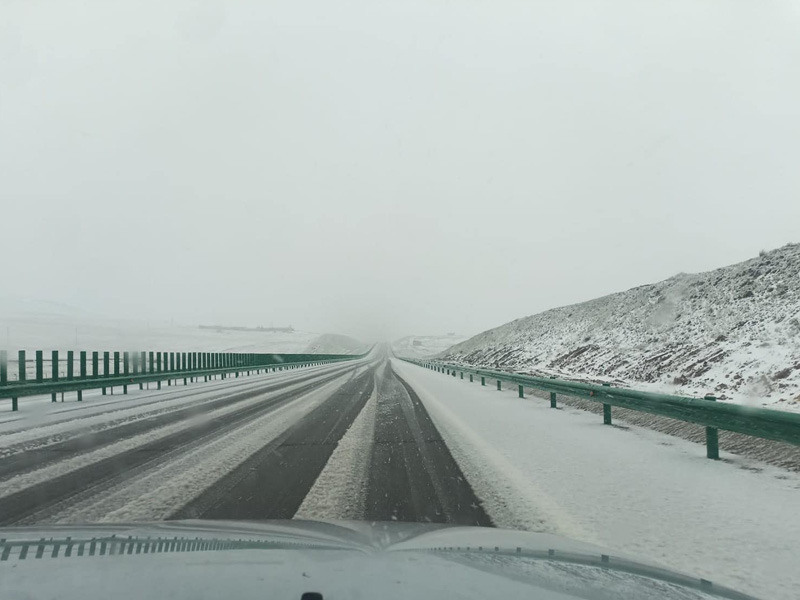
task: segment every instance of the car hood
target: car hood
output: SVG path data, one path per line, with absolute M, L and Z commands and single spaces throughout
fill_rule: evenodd
M 150 523 L 17 527 L 0 529 L 0 598 L 116 598 L 168 597 L 178 599 L 217 598 L 235 593 L 238 598 L 301 598 L 305 592 L 320 592 L 323 598 L 417 598 L 436 597 L 481 598 L 496 597 L 556 599 L 584 598 L 589 600 L 655 598 L 687 600 L 724 597 L 743 600 L 753 598 L 716 584 L 608 552 L 602 548 L 547 534 L 486 528 L 395 522 L 291 521 L 216 521 L 187 520 Z

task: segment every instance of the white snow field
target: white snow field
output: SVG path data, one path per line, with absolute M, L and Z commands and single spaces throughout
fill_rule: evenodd
M 84 312 L 76 308 L 48 302 L 24 300 L 0 296 L 0 350 L 10 351 L 9 360 L 16 360 L 16 350 L 44 350 L 48 360 L 50 350 L 125 351 L 205 351 L 214 352 L 335 353 L 348 354 L 362 352 L 369 346 L 348 336 L 295 330 L 291 331 L 212 329 L 170 321 L 101 318 Z M 9 377 L 17 373 L 9 367 Z M 207 323 L 203 325 L 226 325 L 215 323 Z
M 706 459 L 704 446 L 635 426 L 605 426 L 599 416 L 571 408 L 550 409 L 547 401 L 518 397 L 516 388 L 497 392 L 494 381 L 483 386 L 393 359 L 393 368 L 416 390 L 461 469 L 497 526 L 553 533 L 603 546 L 765 598 L 796 600 L 800 584 L 800 475 L 722 451 L 720 462 Z

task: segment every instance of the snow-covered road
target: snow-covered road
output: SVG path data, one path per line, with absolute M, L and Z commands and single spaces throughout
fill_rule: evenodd
M 413 391 L 397 379 L 384 357 L 375 356 L 366 360 L 217 381 L 131 392 L 124 396 L 85 395 L 84 402 L 51 403 L 48 398 L 32 399 L 21 406 L 20 414 L 0 422 L 0 525 L 21 524 L 142 521 L 176 518 L 279 519 L 314 514 L 321 517 L 444 522 L 460 524 L 492 525 Z
M 605 426 L 599 416 L 572 408 L 549 409 L 549 402 L 536 398 L 518 399 L 516 388 L 499 392 L 488 381 L 486 386 L 451 377 L 394 359 L 393 368 L 415 389 L 486 511 L 497 526 L 553 533 L 599 545 L 721 583 L 763 597 L 794 599 L 800 589 L 800 474 L 724 452 L 721 461 L 708 461 L 701 445 L 636 426 Z
M 48 398 L 26 401 L 18 415 L 0 417 L 0 524 L 148 521 L 179 518 L 266 519 L 296 518 L 415 521 L 504 527 L 552 533 L 591 543 L 762 596 L 789 600 L 800 586 L 796 540 L 800 539 L 800 475 L 735 455 L 723 455 L 723 461 L 708 461 L 698 444 L 634 426 L 605 427 L 596 415 L 566 407 L 551 411 L 548 402 L 446 376 L 377 353 L 365 360 L 152 390 L 133 390 L 126 396 L 84 395 L 84 402 L 51 403 Z

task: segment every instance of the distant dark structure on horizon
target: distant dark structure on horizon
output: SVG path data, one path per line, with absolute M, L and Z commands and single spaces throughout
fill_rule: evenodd
M 257 327 L 218 326 L 220 325 L 211 326 L 205 325 L 199 325 L 200 329 L 214 330 L 219 331 L 243 331 L 266 332 L 274 332 L 293 333 L 295 330 L 291 325 L 287 327 L 265 327 L 261 326 Z

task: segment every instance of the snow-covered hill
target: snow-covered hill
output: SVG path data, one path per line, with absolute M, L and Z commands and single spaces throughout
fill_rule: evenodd
M 454 333 L 443 335 L 407 336 L 394 341 L 392 344 L 392 349 L 397 356 L 413 358 L 427 358 L 438 354 L 450 347 L 467 339 L 466 336 Z
M 699 274 L 680 274 L 665 281 L 519 319 L 483 333 L 445 351 L 441 356 L 449 361 L 580 379 L 612 381 L 638 388 L 693 395 L 711 393 L 724 400 L 789 409 L 800 410 L 800 244 L 791 244 L 738 264 Z
M 319 354 L 359 354 L 364 352 L 370 347 L 360 341 L 345 335 L 335 334 L 322 334 L 314 340 L 306 347 L 305 352 Z

